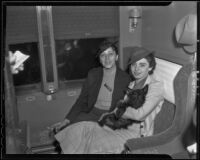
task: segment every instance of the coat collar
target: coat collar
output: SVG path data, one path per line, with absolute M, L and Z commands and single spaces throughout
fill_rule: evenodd
M 116 71 L 114 82 L 114 88 L 112 96 L 112 100 L 110 110 L 111 112 L 113 110 L 115 106 L 114 107 L 115 98 L 118 96 L 116 96 L 119 92 L 120 94 L 120 87 L 116 86 L 120 84 L 120 83 L 124 83 L 122 82 L 121 81 L 120 74 L 120 70 L 117 66 Z

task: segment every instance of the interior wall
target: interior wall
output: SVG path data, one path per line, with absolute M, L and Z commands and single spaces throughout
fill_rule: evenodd
M 188 63 L 188 62 L 191 58 L 191 54 L 188 54 L 181 46 L 181 45 L 176 43 L 175 36 L 174 32 L 175 30 L 176 25 L 181 18 L 189 14 L 190 13 L 196 13 L 197 11 L 197 2 L 195 2 L 175 1 L 168 6 L 150 7 L 143 7 L 143 11 L 142 18 L 143 21 L 141 37 L 141 45 L 149 49 L 155 50 L 157 55 L 162 58 L 163 58 L 182 64 Z
M 123 52 L 124 47 L 133 46 L 141 46 L 141 39 L 142 23 L 142 19 L 140 19 L 140 20 L 137 27 L 134 31 L 135 32 L 129 32 L 129 15 L 128 13 L 131 8 L 131 6 L 121 6 L 119 7 L 120 11 L 119 20 L 120 29 L 119 48 L 120 46 L 119 55 L 120 55 L 119 64 L 122 69 L 125 69 L 126 65 L 122 62 L 126 61 L 124 59 L 128 56 L 124 56 L 124 50 Z

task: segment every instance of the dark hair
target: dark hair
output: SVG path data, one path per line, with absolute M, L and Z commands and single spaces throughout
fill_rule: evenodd
M 155 71 L 156 63 L 154 53 L 152 53 L 150 54 L 145 57 L 144 57 L 149 63 L 149 67 L 152 68 L 151 71 L 149 71 L 150 76 L 152 73 L 153 75 L 154 69 Z
M 103 41 L 100 45 L 98 53 L 98 56 L 107 49 L 111 47 L 115 52 L 118 56 L 118 50 L 116 46 L 115 45 L 116 42 Z

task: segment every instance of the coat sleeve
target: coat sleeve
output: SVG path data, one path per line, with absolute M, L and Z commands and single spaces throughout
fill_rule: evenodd
M 79 96 L 75 103 L 72 107 L 68 114 L 67 114 L 65 118 L 71 120 L 69 121 L 73 121 L 73 119 L 75 119 L 79 113 L 84 111 L 87 110 L 88 104 L 88 91 L 89 77 L 89 73 L 84 83 L 83 84 L 80 95 Z
M 163 96 L 164 92 L 163 83 L 157 81 L 149 84 L 149 88 L 148 92 L 146 96 L 145 102 L 140 108 L 136 109 L 129 107 L 126 110 L 122 117 L 128 119 L 126 118 L 141 121 L 145 120 L 145 119 L 156 107 L 164 98 Z

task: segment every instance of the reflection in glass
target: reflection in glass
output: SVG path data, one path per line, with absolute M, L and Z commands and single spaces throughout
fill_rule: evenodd
M 68 80 L 84 79 L 87 75 L 89 70 L 92 68 L 100 66 L 100 64 L 97 55 L 98 50 L 100 43 L 107 39 L 105 38 L 92 38 L 90 39 L 80 39 L 60 40 L 56 40 L 56 48 L 57 64 L 58 74 L 59 80 L 63 81 Z

